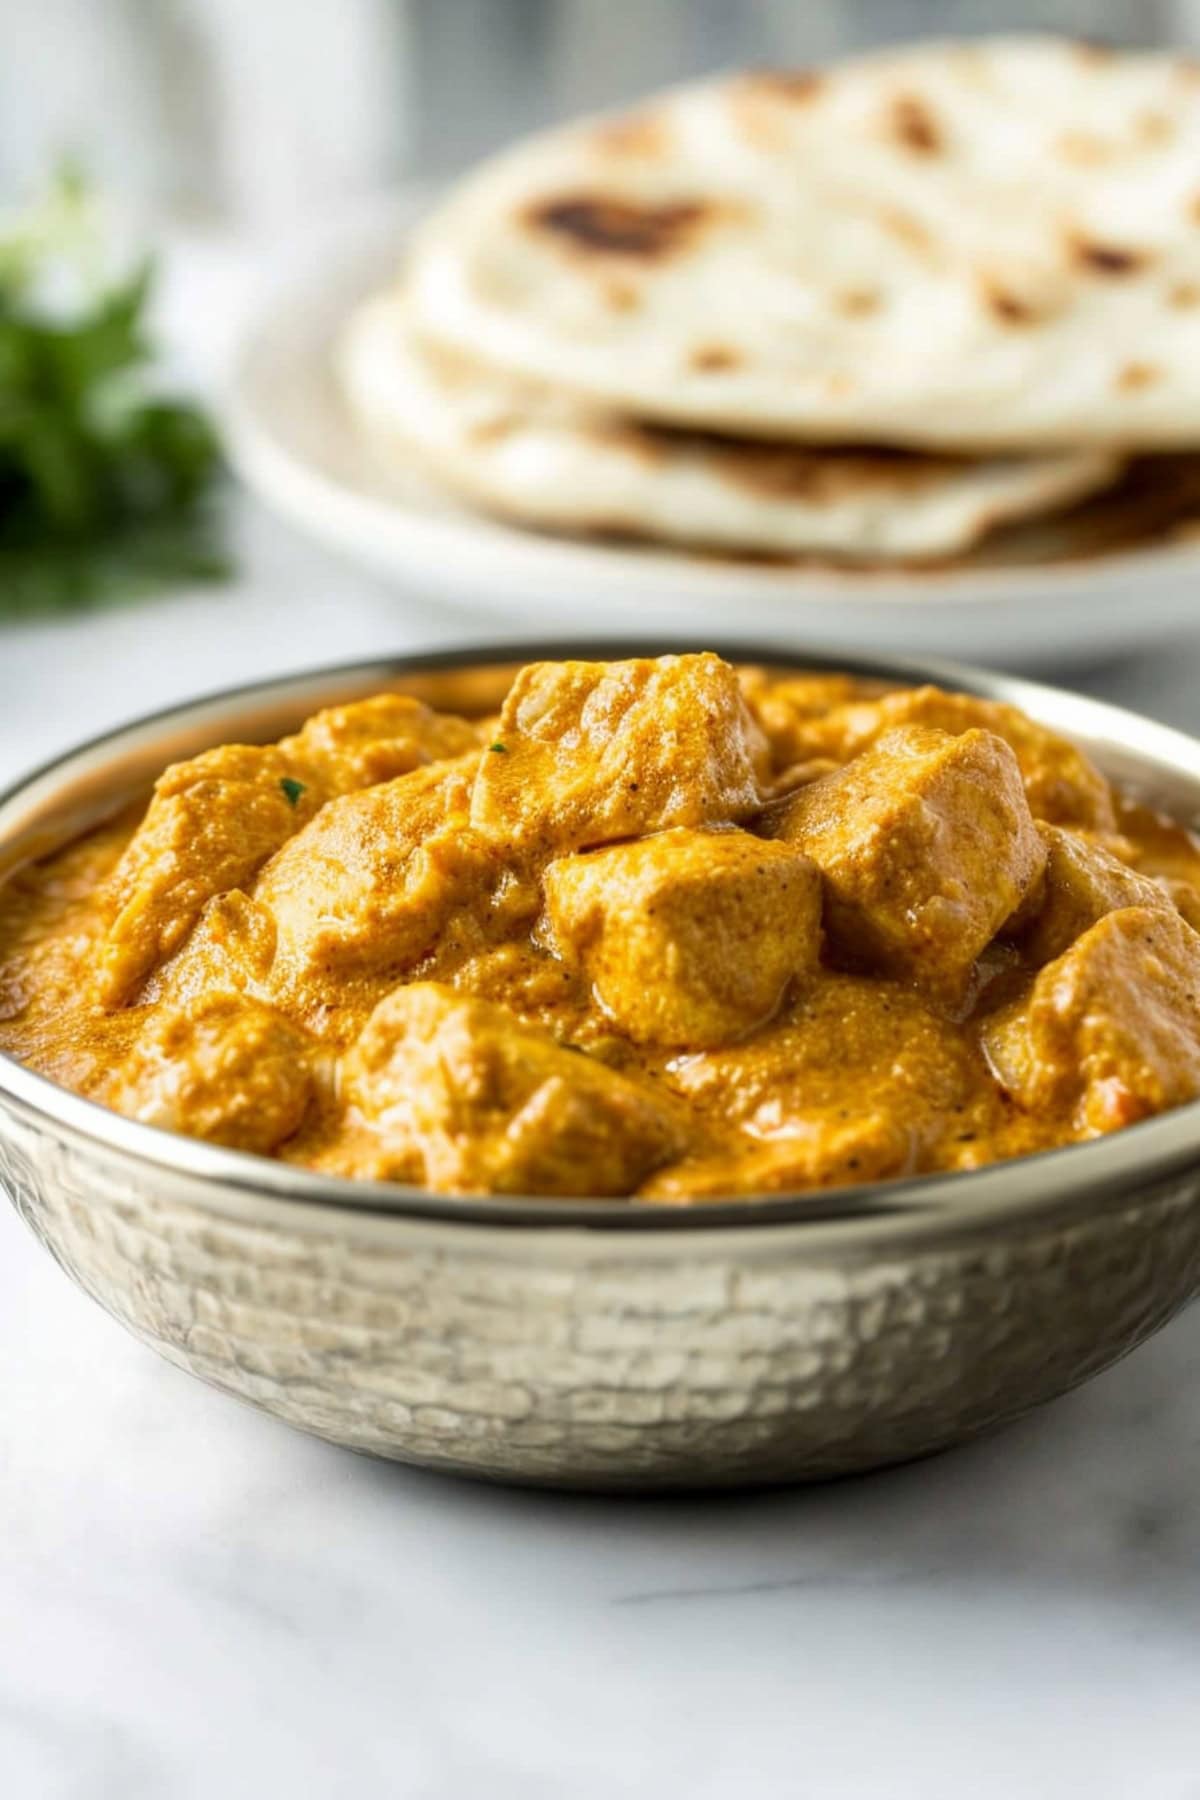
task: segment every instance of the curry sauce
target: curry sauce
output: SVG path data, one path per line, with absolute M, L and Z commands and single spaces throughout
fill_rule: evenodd
M 395 693 L 322 711 L 277 745 L 224 745 L 164 771 L 149 802 L 12 877 L 0 895 L 0 1049 L 89 1098 L 155 1125 L 344 1176 L 417 1183 L 441 1191 L 698 1198 L 825 1187 L 979 1165 L 1111 1131 L 1200 1095 L 1200 855 L 1190 833 L 1117 792 L 1077 748 L 1011 707 L 930 687 L 896 690 L 834 674 L 775 676 L 706 654 L 620 662 L 534 664 L 518 672 L 497 717 L 461 716 Z

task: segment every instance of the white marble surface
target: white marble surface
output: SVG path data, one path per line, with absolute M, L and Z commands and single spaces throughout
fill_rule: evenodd
M 647 1795 L 694 1800 L 783 1800 L 1200 1800 L 1200 1308 L 1088 1388 L 993 1440 L 924 1465 L 810 1492 L 679 1502 L 594 1501 L 487 1490 L 342 1455 L 236 1406 L 155 1360 L 75 1291 L 4 1208 L 0 1213 L 0 1795 L 5 1800 L 183 1800 L 400 1795 L 419 1800 L 598 1800 Z M 94 729 L 185 694 L 257 673 L 456 638 L 472 621 L 396 598 L 243 509 L 243 577 L 235 587 L 136 610 L 0 632 L 0 779 Z M 1075 678 L 1173 721 L 1200 728 L 1200 648 Z

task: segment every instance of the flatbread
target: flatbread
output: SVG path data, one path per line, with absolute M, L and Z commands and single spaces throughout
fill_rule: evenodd
M 473 173 L 419 233 L 409 272 L 413 319 L 422 336 L 633 416 L 760 437 L 1004 450 L 1120 443 L 1132 448 L 1185 448 L 1200 443 L 1200 61 L 1173 53 L 1120 53 L 1054 39 L 1015 39 L 916 46 L 817 71 L 745 73 L 667 93 L 624 117 L 586 121 L 527 141 Z
M 906 453 L 815 449 L 723 439 L 589 414 L 554 392 L 486 368 L 471 358 L 414 340 L 401 297 L 385 296 L 362 307 L 345 332 L 339 359 L 342 381 L 354 412 L 380 440 L 399 448 L 423 469 L 478 506 L 520 522 L 567 532 L 609 531 L 678 544 L 764 554 L 815 554 L 842 560 L 921 560 L 956 555 L 1003 522 L 1050 512 L 1116 480 L 1122 460 L 1109 451 L 1077 451 L 1022 458 L 969 459 Z

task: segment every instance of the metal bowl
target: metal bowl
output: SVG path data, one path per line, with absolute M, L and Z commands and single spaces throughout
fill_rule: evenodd
M 1145 1339 L 1200 1290 L 1200 1103 L 1105 1139 L 982 1170 L 811 1196 L 780 1196 L 698 1206 L 446 1197 L 389 1185 L 344 1182 L 158 1131 L 106 1111 L 0 1056 L 0 1178 L 33 1231 L 85 1291 L 175 1365 L 301 1428 L 358 1450 L 473 1475 L 548 1485 L 617 1489 L 770 1482 L 831 1476 L 928 1453 L 1007 1420 L 1085 1380 Z M 221 741 L 273 739 L 318 707 L 390 686 L 436 701 L 470 668 L 483 699 L 518 662 L 541 656 L 653 654 L 680 644 L 609 642 L 592 646 L 535 644 L 378 662 L 272 682 L 174 709 L 89 744 L 29 778 L 0 801 L 0 880 L 20 862 L 46 853 L 144 788 L 165 762 Z M 841 667 L 907 682 L 925 679 L 1010 701 L 1083 744 L 1110 774 L 1186 819 L 1200 818 L 1200 743 L 1122 711 L 1032 684 L 947 665 L 808 656 L 794 649 L 719 644 L 727 656 L 790 667 Z

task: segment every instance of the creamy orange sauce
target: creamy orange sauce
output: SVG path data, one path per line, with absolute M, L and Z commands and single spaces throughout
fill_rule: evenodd
M 166 772 L 150 802 L 12 877 L 0 893 L 0 1048 L 64 1085 L 147 1122 L 342 1175 L 416 1182 L 445 1190 L 649 1196 L 675 1200 L 829 1186 L 979 1165 L 1108 1131 L 1200 1093 L 1200 851 L 1187 831 L 1115 792 L 1077 749 L 1009 708 L 932 689 L 893 691 L 839 676 L 772 677 L 706 656 L 638 663 L 540 665 L 519 674 L 497 716 L 472 689 L 456 697 L 469 717 L 388 695 L 322 713 L 278 746 L 223 746 Z

